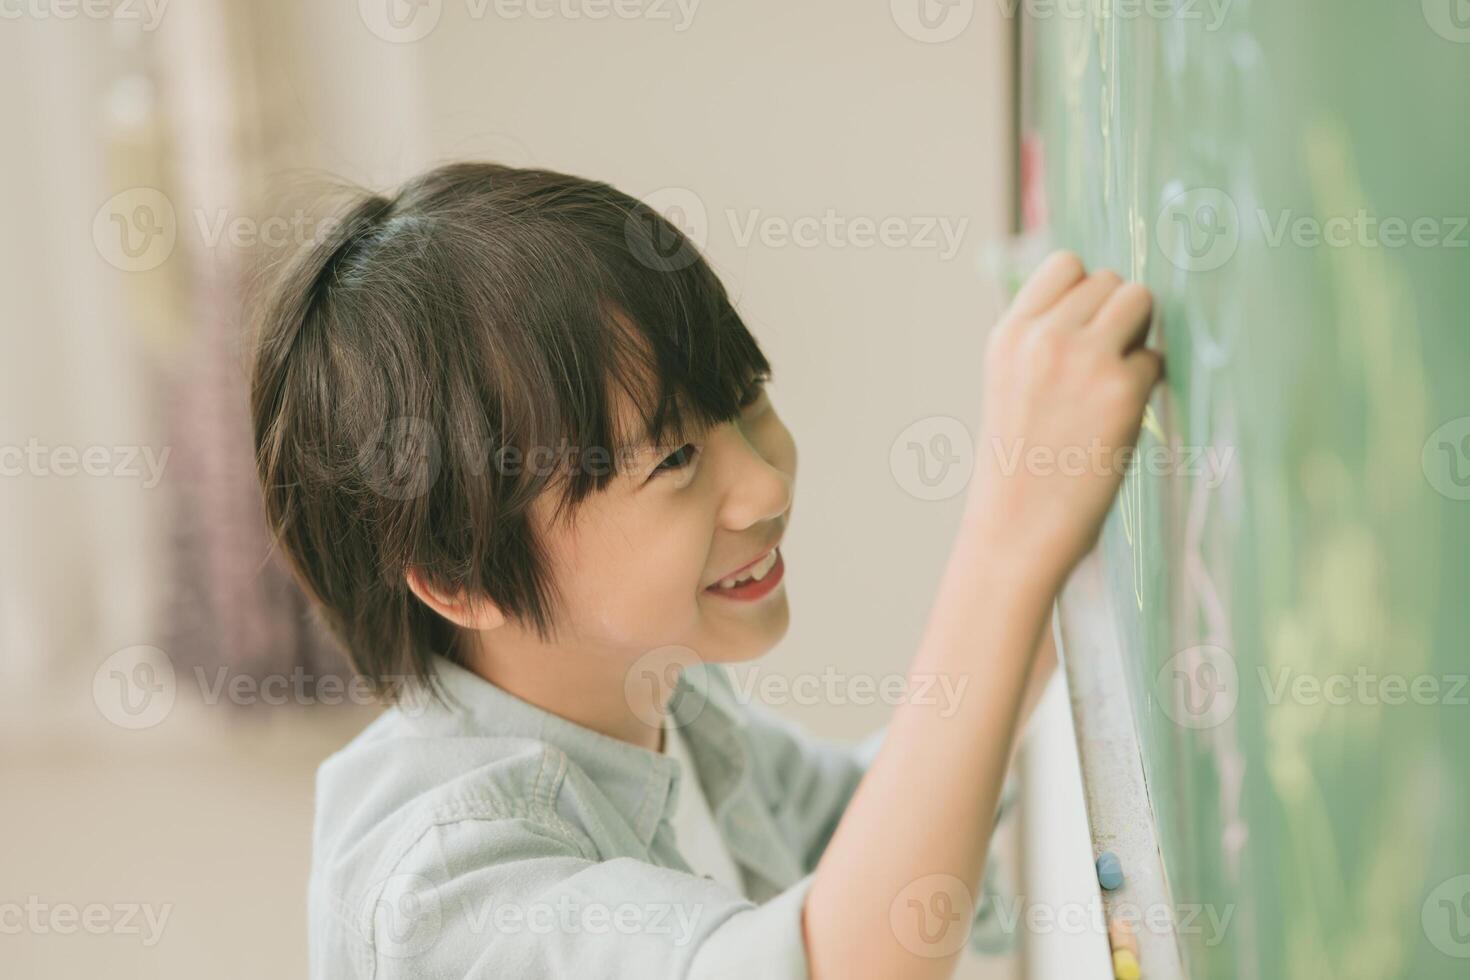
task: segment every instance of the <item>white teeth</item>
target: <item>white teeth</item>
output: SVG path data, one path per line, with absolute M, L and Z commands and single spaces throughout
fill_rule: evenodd
M 777 552 L 774 547 L 766 556 L 741 577 L 721 579 L 717 585 L 718 588 L 727 589 L 751 580 L 760 581 L 773 569 L 777 559 Z

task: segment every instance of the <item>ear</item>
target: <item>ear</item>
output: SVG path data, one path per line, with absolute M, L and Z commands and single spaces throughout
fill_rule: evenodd
M 506 623 L 506 617 L 497 605 L 486 596 L 470 596 L 462 591 L 449 593 L 443 591 L 432 585 L 419 567 L 411 566 L 405 571 L 405 580 L 410 590 L 425 604 L 451 622 L 463 628 L 475 631 L 490 630 Z

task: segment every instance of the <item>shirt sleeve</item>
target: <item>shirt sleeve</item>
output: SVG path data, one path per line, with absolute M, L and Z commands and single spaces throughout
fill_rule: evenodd
M 876 756 L 887 730 L 885 726 L 852 746 L 813 736 L 766 705 L 752 701 L 745 704 L 746 730 L 760 770 L 759 777 L 778 822 L 798 849 L 808 873 L 815 868 L 863 774 Z M 999 861 L 987 860 L 968 944 L 979 953 L 1004 953 L 1015 947 L 1014 920 L 1002 913 L 1015 909 L 1014 885 L 1008 879 Z M 991 838 L 1012 819 L 1017 791 L 1014 773 L 1007 773 Z
M 775 980 L 804 980 L 809 974 L 802 929 L 802 908 L 812 875 L 758 906 L 713 880 L 628 858 L 599 861 L 588 859 L 572 839 L 536 822 L 516 818 L 470 819 L 434 824 L 369 892 L 360 935 L 369 943 L 370 975 L 381 980 L 438 977 L 586 978 L 659 977 L 707 980 L 759 977 Z

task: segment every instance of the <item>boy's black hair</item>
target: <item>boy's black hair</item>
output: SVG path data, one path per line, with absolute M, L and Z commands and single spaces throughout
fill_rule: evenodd
M 541 535 L 529 519 L 529 505 L 544 490 L 555 492 L 557 520 L 622 472 L 629 452 L 644 442 L 658 446 L 737 416 L 753 383 L 770 377 L 770 366 L 707 263 L 683 234 L 649 206 L 602 183 L 544 170 L 456 162 L 419 175 L 392 196 L 367 195 L 354 202 L 332 234 L 293 261 L 269 296 L 252 351 L 251 397 L 256 458 L 268 524 L 296 574 L 360 673 L 388 698 L 400 697 L 408 681 L 432 681 L 431 656 L 438 652 L 460 661 L 456 627 L 425 606 L 406 586 L 405 571 L 416 565 L 438 589 L 487 595 L 508 615 L 552 642 L 557 601 Z M 614 412 L 614 384 L 636 406 L 640 431 L 628 431 Z

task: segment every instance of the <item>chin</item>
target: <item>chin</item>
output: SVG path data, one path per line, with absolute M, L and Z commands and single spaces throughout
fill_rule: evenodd
M 722 642 L 710 648 L 715 655 L 707 658 L 713 662 L 736 663 L 751 661 L 763 656 L 775 648 L 788 631 L 790 620 L 789 604 L 783 590 L 781 595 L 771 597 L 770 608 L 762 611 L 763 615 L 757 620 L 741 625 L 738 630 L 730 630 Z

